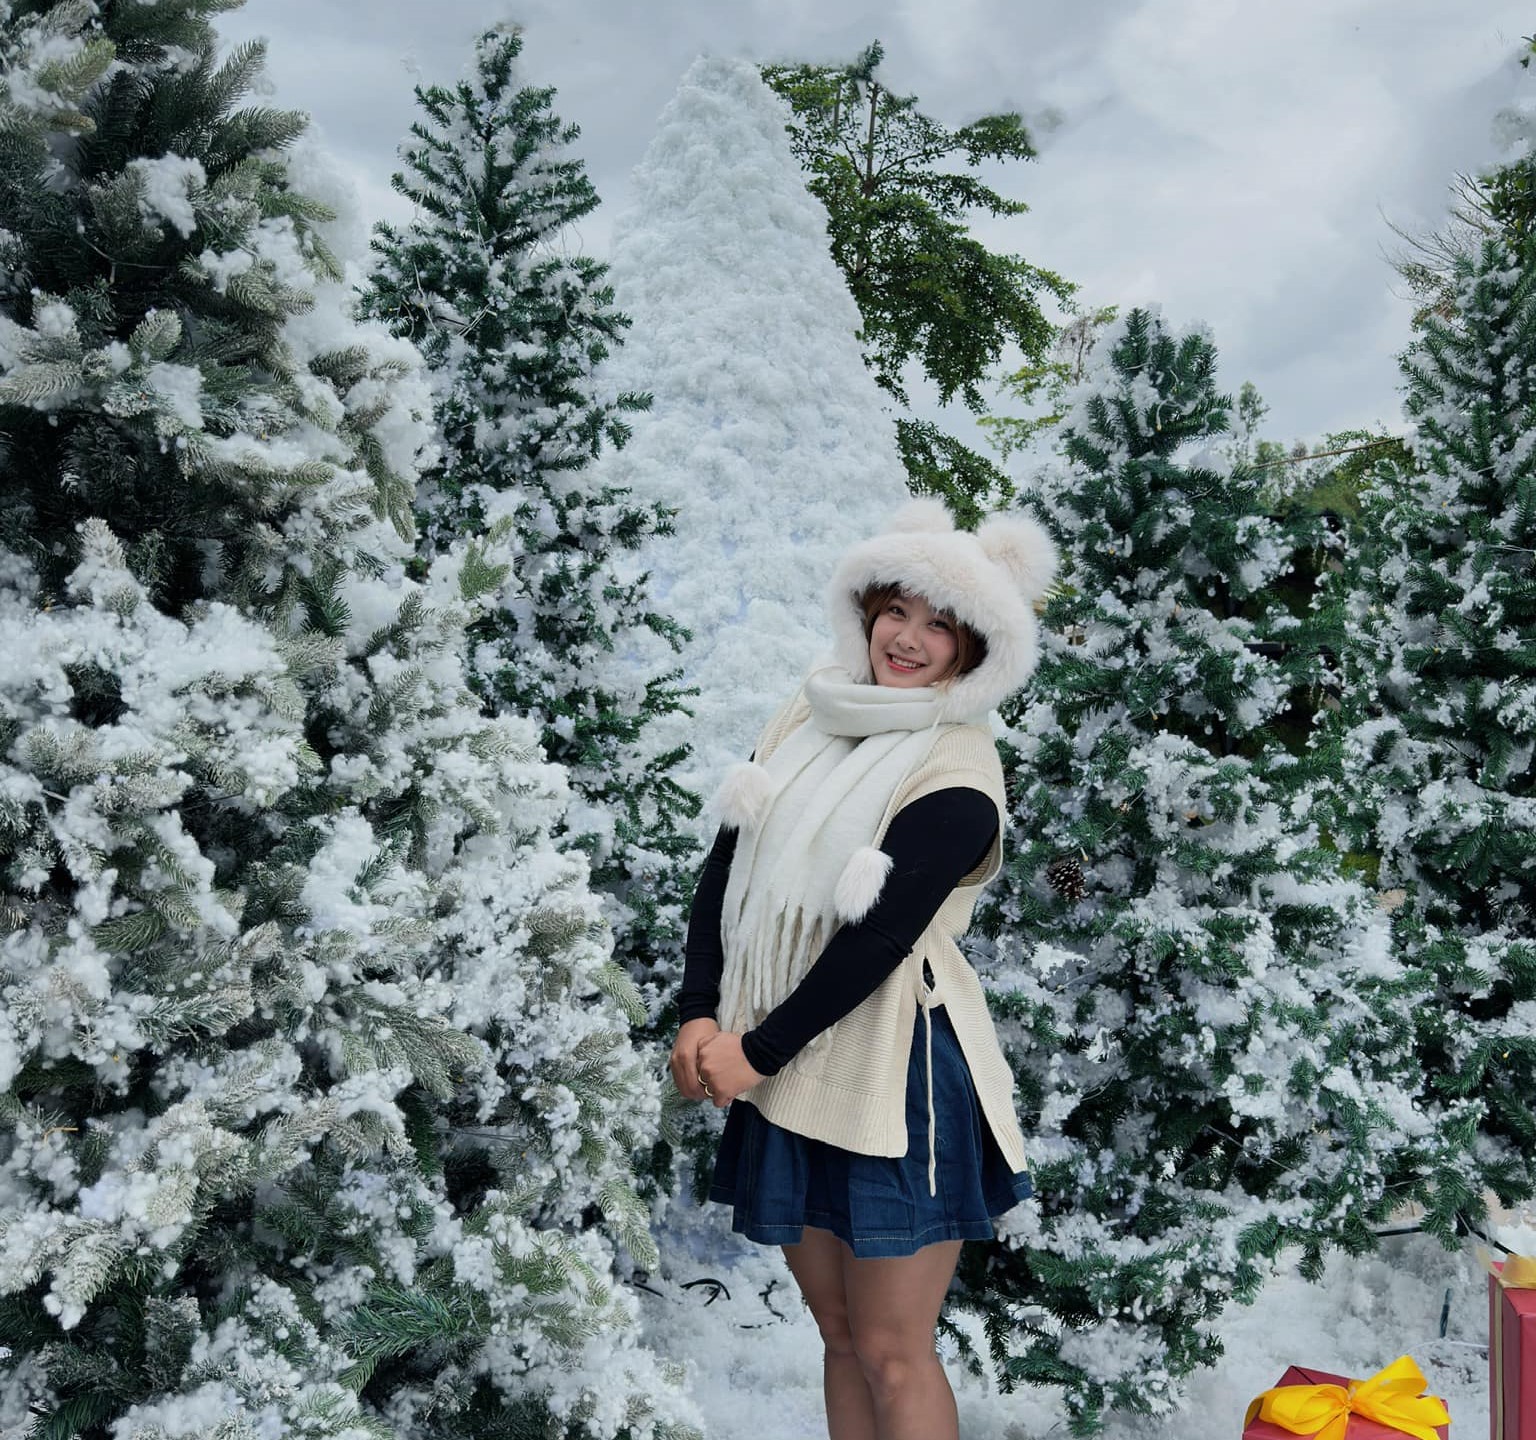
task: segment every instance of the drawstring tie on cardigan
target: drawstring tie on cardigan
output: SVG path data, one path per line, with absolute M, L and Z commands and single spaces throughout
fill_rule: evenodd
M 924 1016 L 926 1053 L 925 1078 L 927 1097 L 927 1120 L 929 1155 L 928 1171 L 929 1191 L 931 1197 L 936 1196 L 936 1121 L 933 1088 L 932 1057 L 932 1009 L 934 1005 L 942 1003 L 936 984 L 929 985 L 925 976 L 920 976 L 918 998 Z

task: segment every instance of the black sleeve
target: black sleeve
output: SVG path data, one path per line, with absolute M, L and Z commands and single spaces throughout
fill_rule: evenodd
M 714 1018 L 717 1010 L 724 961 L 721 928 L 724 897 L 737 841 L 737 830 L 721 827 L 699 877 L 692 902 L 686 936 L 684 976 L 677 1000 L 680 1024 L 700 1018 Z
M 762 1075 L 773 1075 L 815 1036 L 846 1016 L 874 991 L 906 957 L 958 882 L 983 862 L 997 832 L 997 811 L 987 794 L 969 787 L 952 787 L 930 793 L 904 806 L 893 818 L 881 847 L 893 861 L 880 897 L 861 922 L 841 926 L 792 993 L 741 1040 L 746 1060 Z

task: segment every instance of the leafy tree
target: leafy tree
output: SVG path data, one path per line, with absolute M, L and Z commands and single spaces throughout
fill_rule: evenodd
M 554 115 L 552 89 L 522 84 L 518 69 L 522 38 L 514 31 L 493 28 L 478 37 L 472 68 L 457 85 L 416 88 L 424 118 L 415 122 L 394 187 L 416 207 L 407 227 L 379 226 L 365 309 L 420 346 L 429 364 L 442 457 L 417 488 L 427 556 L 500 523 L 510 527 L 517 554 L 491 609 L 472 629 L 474 683 L 491 708 L 529 716 L 539 726 L 546 754 L 567 767 L 577 796 L 563 833 L 591 856 L 594 882 L 606 893 L 619 956 L 645 985 L 652 1015 L 681 950 L 684 908 L 697 846 L 686 825 L 700 805 L 671 775 L 688 750 L 654 743 L 651 722 L 684 708 L 679 669 L 640 678 L 620 658 L 637 631 L 650 631 L 676 650 L 687 633 L 658 609 L 634 558 L 652 537 L 671 533 L 670 512 L 598 477 L 590 465 L 605 446 L 621 446 L 630 434 L 626 417 L 650 403 L 643 393 L 608 393 L 592 376 L 629 327 L 599 262 L 573 251 L 570 228 L 596 208 L 599 199 L 572 147 L 580 132 Z
M 655 1131 L 657 1086 L 628 1043 L 635 992 L 612 962 L 584 858 L 550 842 L 569 790 L 525 719 L 483 716 L 464 675 L 466 632 L 513 558 L 499 533 L 416 565 L 410 501 L 429 432 L 419 358 L 409 344 L 357 319 L 325 240 L 327 212 L 294 188 L 284 151 L 303 131 L 301 116 L 244 102 L 261 77 L 260 45 L 219 58 L 211 21 L 231 0 L 65 4 L 0 7 L 9 101 L 0 182 L 7 278 L 0 301 L 0 618 L 9 650 L 0 674 L 0 1223 L 0 1411 L 42 1436 L 161 1440 L 166 1436 L 475 1437 L 553 1433 L 599 1437 L 690 1434 L 673 1372 L 635 1342 L 631 1301 L 614 1281 L 619 1249 L 652 1254 L 629 1154 Z
M 1043 360 L 1055 333 L 1040 304 L 1048 296 L 1065 303 L 1074 288 L 1064 278 L 1013 255 L 992 252 L 968 232 L 967 217 L 978 211 L 994 218 L 1020 214 L 1028 207 L 993 190 L 975 173 L 984 162 L 1031 159 L 1036 152 L 1018 113 L 990 114 L 952 131 L 918 109 L 917 97 L 895 94 L 876 76 L 884 51 L 876 41 L 851 66 L 764 66 L 764 79 L 792 107 L 791 140 L 812 191 L 827 208 L 831 250 L 859 306 L 866 357 L 881 386 L 902 406 L 908 405 L 905 368 L 916 362 L 946 405 L 957 396 L 972 413 L 984 410 L 983 385 L 1012 344 L 1031 362 Z M 1009 494 L 1006 478 L 991 464 L 933 426 L 902 416 L 899 442 L 915 487 L 943 493 L 961 519 L 976 519 L 989 500 Z
M 1043 405 L 1046 413 L 1026 416 L 985 415 L 978 421 L 1003 459 L 1030 446 L 1037 435 L 1046 434 L 1064 418 L 1066 397 L 1085 380 L 1087 360 L 1103 328 L 1115 319 L 1118 307 L 1110 306 L 1077 313 L 1057 331 L 1046 359 L 1027 364 L 1003 379 L 1003 388 L 1014 398 L 1030 405 Z

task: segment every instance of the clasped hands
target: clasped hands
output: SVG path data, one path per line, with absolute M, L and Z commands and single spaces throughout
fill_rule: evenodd
M 682 1025 L 669 1058 L 671 1075 L 678 1091 L 689 1100 L 710 1100 L 717 1109 L 726 1107 L 734 1098 L 765 1079 L 745 1058 L 739 1033 L 722 1031 L 714 1019 L 694 1019 Z

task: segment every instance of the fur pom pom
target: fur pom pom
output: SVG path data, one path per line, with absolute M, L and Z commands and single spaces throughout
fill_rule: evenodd
M 893 862 L 888 854 L 874 846 L 863 846 L 854 852 L 842 870 L 834 890 L 834 908 L 839 919 L 847 924 L 861 921 L 878 899 Z
M 1034 520 L 1019 515 L 997 515 L 985 520 L 976 532 L 977 538 L 989 559 L 1003 567 L 1011 576 L 1026 600 L 1035 601 L 1048 591 L 1055 576 L 1058 562 L 1056 548 L 1048 532 Z
M 921 496 L 906 501 L 893 513 L 884 533 L 933 532 L 948 532 L 954 529 L 953 520 L 944 502 L 935 496 Z
M 709 807 L 722 825 L 739 831 L 757 829 L 764 819 L 776 791 L 774 780 L 761 765 L 749 760 L 737 762 L 729 768 Z

